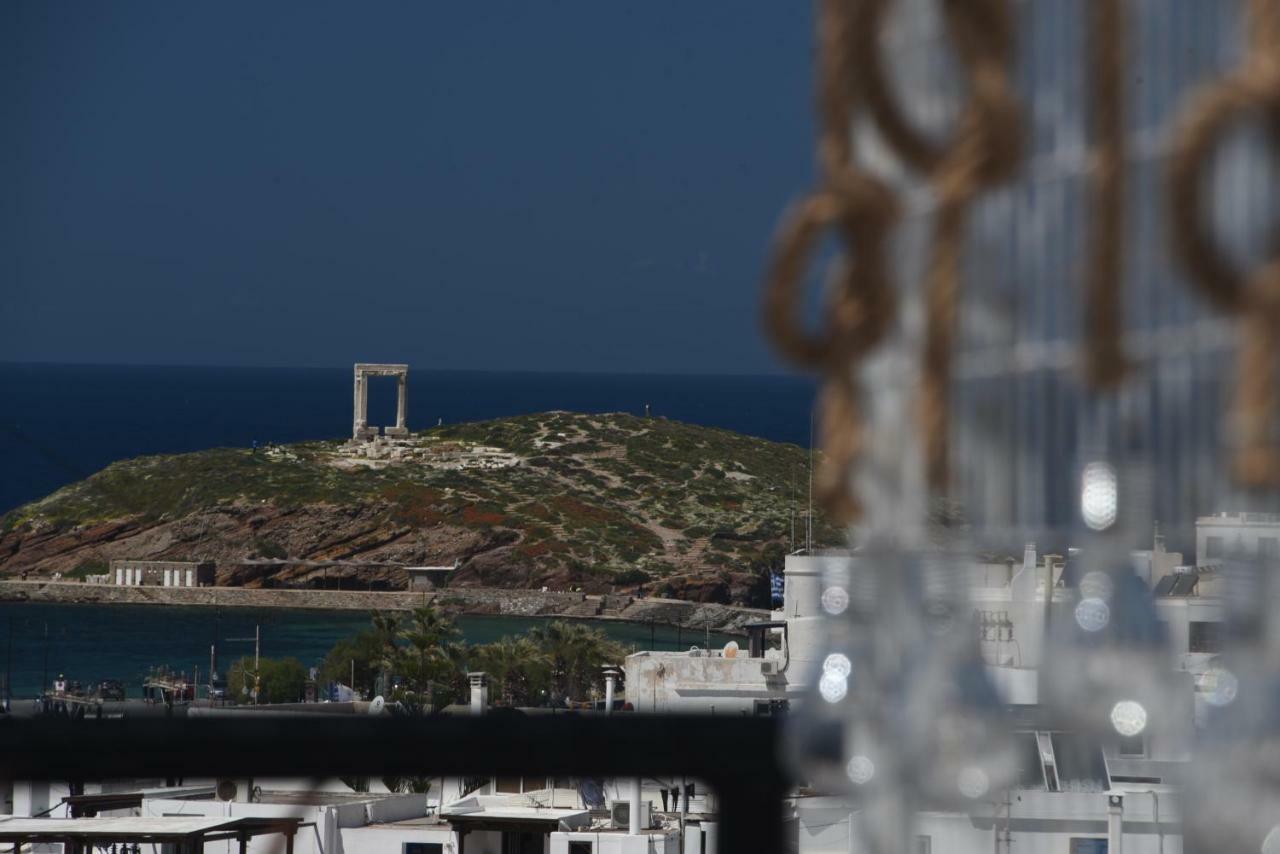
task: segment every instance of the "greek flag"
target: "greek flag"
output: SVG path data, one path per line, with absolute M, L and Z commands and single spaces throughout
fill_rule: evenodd
M 772 604 L 776 606 L 782 605 L 784 600 L 784 575 L 772 572 L 770 574 L 770 580 Z

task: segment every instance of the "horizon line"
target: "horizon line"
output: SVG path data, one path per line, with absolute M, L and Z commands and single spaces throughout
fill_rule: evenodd
M 697 371 L 684 372 L 662 371 L 651 372 L 622 370 L 604 371 L 555 369 L 445 368 L 418 368 L 415 372 L 443 374 L 506 374 L 560 376 L 613 376 L 686 378 L 695 377 L 715 377 L 789 379 L 816 381 L 817 377 L 803 372 L 784 368 L 770 372 L 731 372 Z M 292 365 L 274 364 L 252 365 L 239 364 L 122 362 L 60 362 L 40 360 L 21 361 L 0 359 L 0 367 L 108 368 L 209 369 L 236 370 L 283 370 L 316 371 L 350 370 L 346 365 Z M 408 363 L 411 372 L 415 371 L 412 363 Z

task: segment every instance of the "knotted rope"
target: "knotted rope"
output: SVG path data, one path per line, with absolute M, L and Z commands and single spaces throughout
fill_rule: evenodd
M 866 87 L 866 99 L 882 137 L 902 160 L 929 177 L 938 205 L 925 276 L 926 338 L 924 348 L 920 412 L 927 478 L 933 489 L 944 490 L 948 480 L 949 396 L 951 365 L 958 323 L 965 234 L 970 208 L 980 194 L 1010 178 L 1018 165 L 1021 151 L 1020 108 L 1008 73 L 1015 39 L 1010 3 L 1005 0 L 941 0 L 950 39 L 969 81 L 969 94 L 950 140 L 939 145 L 914 129 L 904 116 L 883 75 L 878 36 L 891 0 L 865 0 L 861 6 L 857 56 Z
M 895 219 L 895 197 L 885 185 L 857 166 L 851 140 L 858 106 L 863 104 L 891 149 L 909 165 L 929 175 L 938 205 L 925 282 L 927 324 L 920 410 L 927 476 L 935 490 L 947 485 L 948 399 L 968 210 L 979 194 L 1011 176 L 1020 155 L 1019 108 L 1007 73 L 1014 39 L 1009 0 L 941 0 L 949 32 L 969 80 L 969 94 L 951 140 L 937 145 L 912 127 L 892 94 L 883 70 L 879 39 L 891 0 L 861 0 L 851 9 L 851 0 L 820 0 L 818 17 L 820 157 L 825 185 L 788 213 L 778 234 L 764 302 L 766 327 L 781 352 L 799 365 L 820 370 L 826 375 L 822 398 L 823 463 L 817 485 L 820 498 L 839 521 L 851 521 L 859 507 L 849 488 L 850 470 L 863 442 L 854 375 L 858 361 L 886 337 L 896 303 L 889 283 L 884 244 Z M 817 336 L 806 332 L 800 319 L 803 275 L 821 232 L 834 227 L 847 249 L 838 265 L 826 325 Z
M 1238 356 L 1238 380 L 1231 412 L 1234 447 L 1233 474 L 1245 486 L 1257 487 L 1280 484 L 1280 451 L 1275 440 L 1277 361 L 1280 344 L 1280 257 L 1272 258 L 1248 274 L 1238 269 L 1206 230 L 1204 220 L 1203 178 L 1216 149 L 1234 124 L 1253 115 L 1266 120 L 1274 144 L 1280 144 L 1280 0 L 1250 0 L 1247 15 L 1248 46 L 1242 63 L 1234 73 L 1194 94 L 1176 130 L 1169 163 L 1169 212 L 1173 251 L 1203 295 L 1218 309 L 1238 317 L 1242 333 Z
M 1085 332 L 1085 377 L 1094 388 L 1110 388 L 1122 381 L 1128 367 L 1121 345 L 1121 305 L 1126 187 L 1124 131 L 1124 89 L 1123 66 L 1125 23 L 1121 0 L 1089 0 L 1089 96 L 1094 140 L 1090 187 L 1091 199 L 1089 265 L 1086 275 Z
M 837 521 L 848 522 L 857 516 L 859 505 L 849 486 L 849 473 L 863 443 L 855 370 L 859 360 L 886 337 L 896 307 L 884 256 L 886 240 L 896 215 L 896 197 L 884 184 L 860 168 L 853 153 L 853 125 L 863 84 L 851 48 L 855 42 L 856 16 L 850 14 L 848 0 L 820 0 L 818 20 L 819 64 L 817 99 L 820 124 L 818 149 L 823 185 L 786 213 L 775 241 L 774 255 L 766 281 L 764 316 L 766 329 L 781 352 L 796 364 L 822 372 L 826 378 L 821 396 L 821 446 L 825 452 L 814 481 L 819 499 Z M 801 317 L 805 273 L 818 240 L 826 229 L 833 229 L 845 248 L 835 266 L 825 325 L 815 334 L 806 330 Z

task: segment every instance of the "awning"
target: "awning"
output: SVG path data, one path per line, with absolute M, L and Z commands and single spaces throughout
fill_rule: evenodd
M 292 854 L 294 838 L 301 818 L 236 818 L 193 816 L 173 817 L 104 817 L 63 819 L 10 817 L 0 818 L 0 842 L 15 843 L 15 853 L 22 844 L 51 842 L 64 844 L 67 854 L 91 851 L 94 845 L 109 842 L 164 843 L 176 845 L 180 852 L 200 852 L 205 843 L 226 840 L 238 840 L 242 854 L 246 851 L 249 839 L 262 835 L 280 833 L 286 837 L 286 854 Z

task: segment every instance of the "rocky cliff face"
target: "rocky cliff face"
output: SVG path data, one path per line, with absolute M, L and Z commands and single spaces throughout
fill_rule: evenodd
M 550 413 L 435 429 L 400 442 L 363 445 L 327 441 L 252 450 L 228 449 L 124 461 L 0 518 L 0 574 L 73 575 L 104 572 L 110 558 L 216 560 L 220 585 L 385 589 L 404 586 L 404 566 L 456 566 L 450 585 L 638 592 L 696 601 L 762 604 L 767 594 L 766 569 L 779 568 L 790 537 L 792 514 L 804 510 L 795 486 L 804 483 L 808 456 L 801 448 L 677 422 L 620 415 Z M 840 536 L 819 520 L 818 541 L 836 544 Z

